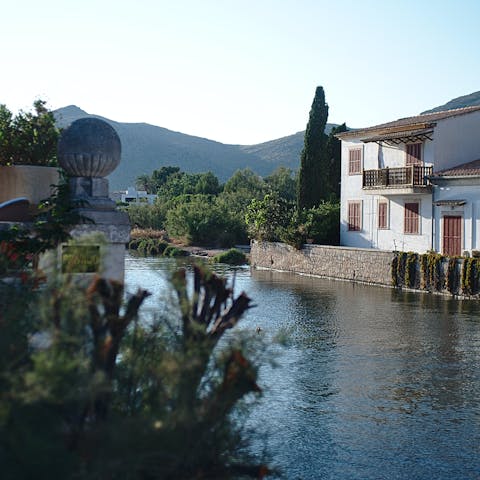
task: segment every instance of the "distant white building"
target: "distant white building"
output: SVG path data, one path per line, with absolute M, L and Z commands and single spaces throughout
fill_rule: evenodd
M 432 250 L 448 255 L 460 255 L 465 251 L 480 250 L 480 105 L 411 117 L 368 128 L 345 132 L 337 135 L 342 142 L 341 223 L 340 237 L 342 245 L 387 250 L 415 251 L 421 253 Z
M 121 202 L 126 203 L 146 203 L 152 205 L 157 197 L 157 195 L 153 194 L 149 194 L 144 190 L 137 190 L 133 187 L 128 187 L 126 191 L 121 193 Z

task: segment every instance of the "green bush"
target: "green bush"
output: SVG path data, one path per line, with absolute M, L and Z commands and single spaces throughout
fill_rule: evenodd
M 153 256 L 158 255 L 162 255 L 168 246 L 167 242 L 163 240 L 152 238 L 141 238 L 130 241 L 132 242 L 129 243 L 134 245 L 139 253 L 143 255 Z
M 216 197 L 209 195 L 197 194 L 199 195 L 185 195 L 177 198 L 175 202 L 175 206 L 168 211 L 166 224 L 169 234 L 173 236 L 185 238 L 188 243 L 199 245 L 220 246 L 218 247 L 231 246 L 237 241 L 237 233 L 239 230 L 239 226 L 236 220 L 225 207 L 225 205 L 218 202 Z
M 212 261 L 216 263 L 223 263 L 233 265 L 242 265 L 247 263 L 247 258 L 245 254 L 241 250 L 233 248 L 225 252 L 223 252 L 212 257 Z
M 123 207 L 124 211 L 126 211 L 130 220 L 130 224 L 134 227 L 145 229 L 151 229 L 160 230 L 164 228 L 166 215 L 166 206 L 157 202 L 153 205 L 137 204 L 131 204 L 127 207 Z
M 190 255 L 187 251 L 171 245 L 169 245 L 164 249 L 163 254 L 163 256 L 168 257 L 182 257 Z

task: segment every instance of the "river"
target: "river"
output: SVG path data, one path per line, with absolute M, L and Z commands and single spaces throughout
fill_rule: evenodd
M 398 292 L 393 290 L 297 275 L 243 268 L 235 270 L 235 291 L 245 290 L 257 306 L 247 313 L 241 328 L 254 332 L 260 326 L 262 336 L 269 341 L 283 332 L 287 343 L 272 347 L 276 366 L 267 363 L 261 368 L 259 383 L 265 393 L 255 405 L 248 422 L 264 440 L 274 465 L 279 467 L 287 480 L 328 479 L 444 479 L 455 480 L 480 478 L 480 319 L 477 301 L 464 301 L 425 294 Z M 159 294 L 166 292 L 168 275 L 175 263 L 169 259 L 138 258 L 128 256 L 126 263 L 126 285 L 131 291 L 138 285 L 157 294 L 148 300 L 145 309 L 155 311 Z M 219 265 L 215 269 L 231 278 L 234 270 Z

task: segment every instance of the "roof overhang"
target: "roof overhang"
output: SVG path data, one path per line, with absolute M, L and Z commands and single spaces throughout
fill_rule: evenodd
M 424 129 L 419 129 L 397 132 L 386 133 L 365 138 L 361 139 L 363 143 L 370 143 L 374 142 L 378 144 L 385 143 L 392 145 L 396 145 L 409 143 L 422 142 L 426 140 L 432 140 L 433 128 L 422 128 Z
M 453 175 L 449 176 L 443 175 L 437 175 L 433 174 L 433 175 L 427 177 L 433 185 L 440 186 L 469 186 L 480 186 L 480 175 Z
M 466 204 L 467 203 L 466 200 L 441 200 L 433 202 L 435 206 L 462 206 Z
M 419 134 L 431 134 L 436 124 L 435 122 L 417 122 L 409 124 L 386 127 L 372 127 L 364 129 L 350 130 L 336 134 L 336 137 L 342 140 L 347 140 L 354 139 L 366 142 L 373 141 L 377 138 L 383 141 L 387 139 L 395 139 L 409 136 L 416 133 Z

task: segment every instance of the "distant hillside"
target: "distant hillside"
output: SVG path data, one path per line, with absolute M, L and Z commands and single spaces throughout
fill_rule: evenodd
M 455 98 L 442 105 L 423 112 L 421 114 L 431 113 L 453 109 L 480 105 L 480 91 L 478 91 L 473 93 Z
M 173 131 L 144 123 L 121 123 L 96 115 L 91 115 L 76 106 L 71 105 L 54 111 L 58 126 L 65 127 L 77 119 L 91 116 L 105 120 L 115 128 L 122 142 L 122 163 L 109 177 L 111 190 L 118 190 L 134 184 L 136 178 L 142 174 L 149 174 L 155 169 L 168 165 L 177 166 L 190 173 L 212 171 L 222 181 L 227 180 L 237 169 L 250 168 L 260 175 L 264 176 L 269 174 L 279 166 L 297 169 L 299 165 L 299 159 L 303 143 L 304 131 L 292 135 L 260 144 L 247 146 L 222 144 L 222 143 Z M 328 132 L 332 125 L 327 125 Z

